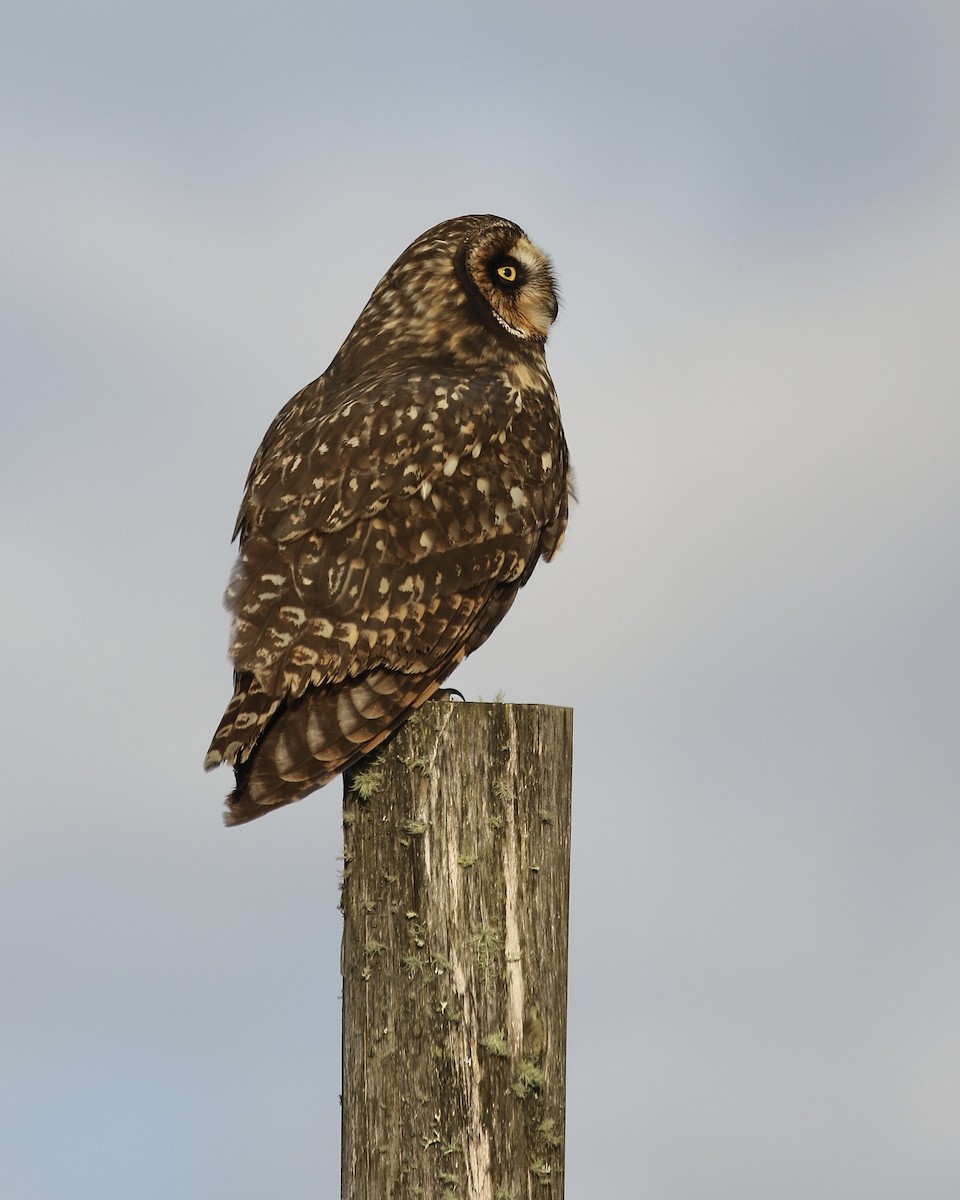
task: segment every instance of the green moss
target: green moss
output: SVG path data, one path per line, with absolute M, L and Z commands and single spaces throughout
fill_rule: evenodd
M 493 1055 L 500 1057 L 509 1057 L 509 1048 L 507 1043 L 505 1031 L 501 1029 L 494 1032 L 480 1039 L 479 1045 Z
M 368 801 L 376 795 L 383 783 L 383 768 L 377 764 L 373 764 L 363 770 L 355 772 L 351 779 L 352 790 L 364 801 Z
M 481 926 L 473 935 L 472 941 L 480 970 L 482 979 L 485 984 L 489 982 L 493 973 L 494 955 L 500 944 L 500 935 L 496 929 Z
M 518 1078 L 532 1088 L 538 1089 L 542 1088 L 544 1080 L 544 1075 L 541 1069 L 532 1062 L 528 1060 L 522 1060 L 518 1067 Z
M 415 954 L 410 954 L 404 956 L 401 960 L 402 964 L 407 971 L 410 978 L 413 979 L 419 975 L 421 975 L 428 965 L 428 960 Z
M 513 801 L 515 798 L 515 794 L 507 782 L 501 778 L 494 781 L 492 786 L 494 795 L 501 802 Z
M 540 1090 L 544 1082 L 543 1072 L 533 1063 L 528 1060 L 523 1060 L 518 1064 L 514 1081 L 510 1086 L 509 1091 L 521 1100 L 525 1100 L 532 1090 Z
M 429 776 L 433 774 L 434 761 L 431 755 L 427 754 L 418 754 L 420 755 L 400 756 L 399 761 L 402 765 L 410 770 L 414 770 L 425 776 Z
M 420 726 L 423 722 L 425 718 L 425 713 L 422 707 L 416 710 L 405 720 L 404 725 L 406 731 L 410 731 Z
M 562 1137 L 556 1131 L 556 1121 L 551 1118 L 542 1120 L 537 1127 L 537 1134 L 544 1141 L 546 1145 L 552 1148 L 559 1147 L 562 1143 Z

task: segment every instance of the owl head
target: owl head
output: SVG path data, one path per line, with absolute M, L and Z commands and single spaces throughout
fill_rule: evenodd
M 444 221 L 422 234 L 400 256 L 381 279 L 330 369 L 334 374 L 355 373 L 374 361 L 380 370 L 391 363 L 429 367 L 434 362 L 470 364 L 504 360 L 512 356 L 542 355 L 544 342 L 558 311 L 556 287 L 549 259 L 514 222 L 492 215 L 468 215 Z
M 473 290 L 477 303 L 477 311 L 484 319 L 491 317 L 511 338 L 545 340 L 558 311 L 556 288 L 550 263 L 544 253 L 530 241 L 518 226 L 501 218 L 486 216 L 464 219 L 482 223 L 478 232 L 466 241 L 457 254 L 455 261 L 458 275 L 468 293 Z

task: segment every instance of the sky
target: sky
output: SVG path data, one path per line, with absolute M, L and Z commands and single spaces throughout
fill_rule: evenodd
M 467 697 L 571 705 L 576 710 L 566 1160 L 568 1197 L 676 1200 L 951 1200 L 960 1194 L 960 627 L 960 72 L 960 8 L 944 0 L 592 3 L 85 3 L 33 0 L 8 6 L 0 65 L 0 298 L 3 369 L 0 511 L 4 779 L 0 851 L 0 1200 L 249 1200 L 335 1196 L 339 1178 L 339 786 L 237 831 L 220 826 L 227 776 L 200 767 L 230 689 L 222 592 L 233 558 L 230 535 L 249 461 L 276 410 L 327 365 L 383 271 L 419 233 L 445 217 L 487 210 L 516 220 L 555 260 L 563 304 L 548 347 L 580 494 L 559 559 L 539 569 L 498 632 L 454 677 Z

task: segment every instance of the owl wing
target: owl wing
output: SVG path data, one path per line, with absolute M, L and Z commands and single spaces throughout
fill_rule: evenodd
M 558 423 L 543 417 L 556 409 L 551 396 L 521 398 L 496 377 L 475 377 L 465 384 L 429 373 L 357 387 L 336 407 L 318 407 L 316 395 L 295 397 L 274 423 L 251 469 L 240 518 L 241 551 L 227 597 L 235 616 L 232 648 L 237 689 L 209 751 L 207 765 L 234 762 L 239 782 L 231 801 L 232 820 L 243 820 L 308 793 L 366 753 L 430 695 L 468 652 L 480 644 L 503 616 L 540 553 L 551 554 L 562 509 L 565 516 L 565 452 Z M 555 426 L 561 443 L 554 453 L 531 454 L 531 441 Z

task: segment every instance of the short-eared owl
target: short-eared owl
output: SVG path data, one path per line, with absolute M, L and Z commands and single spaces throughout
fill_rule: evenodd
M 204 765 L 232 764 L 237 778 L 225 820 L 239 824 L 313 792 L 373 749 L 433 694 L 464 657 L 481 645 L 505 614 L 540 558 L 551 559 L 563 538 L 568 506 L 568 453 L 543 347 L 558 305 L 549 261 L 516 224 L 492 215 L 470 215 L 443 222 L 420 236 L 385 274 L 327 371 L 290 400 L 271 425 L 251 465 L 234 535 L 239 537 L 239 558 L 228 588 L 235 688 Z

